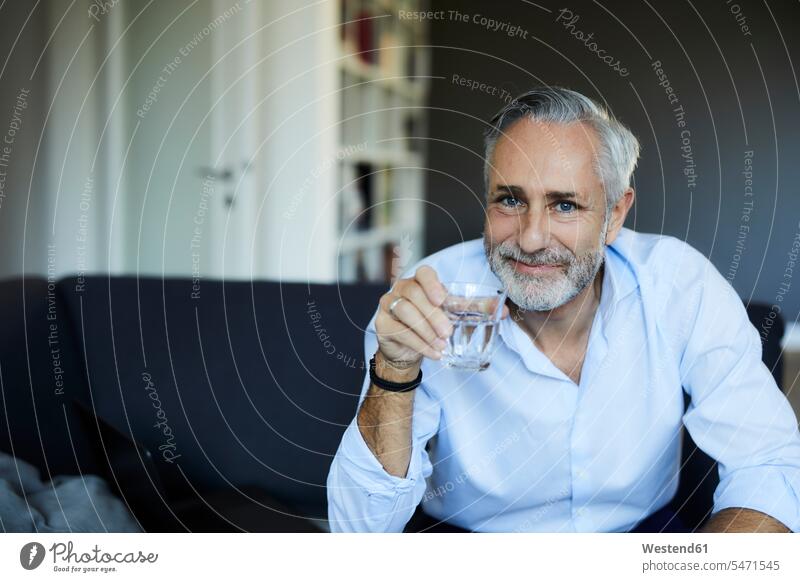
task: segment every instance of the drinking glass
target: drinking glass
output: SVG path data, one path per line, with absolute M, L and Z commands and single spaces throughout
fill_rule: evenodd
M 443 354 L 442 362 L 449 367 L 467 370 L 482 371 L 489 367 L 496 330 L 501 317 L 506 297 L 506 291 L 502 288 L 487 284 L 467 282 L 443 282 L 448 294 L 441 307 L 449 318 L 454 328 Z

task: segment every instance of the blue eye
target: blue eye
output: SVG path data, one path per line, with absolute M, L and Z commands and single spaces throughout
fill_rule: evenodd
M 573 202 L 562 201 L 557 203 L 556 207 L 560 213 L 566 213 L 564 214 L 570 213 L 577 209 L 577 207 Z
M 506 204 L 505 202 L 509 200 L 517 202 L 519 202 L 520 201 L 516 198 L 512 196 L 504 196 L 498 200 L 503 206 L 510 208 L 514 208 L 517 207 L 517 204 Z

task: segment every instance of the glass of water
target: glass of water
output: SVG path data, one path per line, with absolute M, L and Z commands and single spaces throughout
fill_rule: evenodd
M 464 282 L 443 282 L 448 294 L 441 307 L 450 320 L 454 328 L 443 354 L 442 362 L 449 367 L 468 370 L 481 371 L 489 367 L 497 325 L 500 321 L 506 297 L 505 289 L 488 284 Z

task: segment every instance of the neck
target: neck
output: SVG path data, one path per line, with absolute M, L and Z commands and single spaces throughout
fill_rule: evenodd
M 547 311 L 523 311 L 511 301 L 507 301 L 512 318 L 533 340 L 540 349 L 578 342 L 589 333 L 596 312 L 599 306 L 601 297 L 603 276 L 605 264 L 599 270 L 592 283 L 574 298 L 560 307 Z

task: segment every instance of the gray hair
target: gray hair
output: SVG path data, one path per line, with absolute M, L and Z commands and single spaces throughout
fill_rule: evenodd
M 513 123 L 523 118 L 529 118 L 537 122 L 565 124 L 583 122 L 596 131 L 600 144 L 595 170 L 603 185 L 606 195 L 607 209 L 612 208 L 630 185 L 631 178 L 639 157 L 640 145 L 634 134 L 597 102 L 577 92 L 561 87 L 538 87 L 512 100 L 491 119 L 489 128 L 485 133 L 484 182 L 488 194 L 491 161 L 497 141 Z

